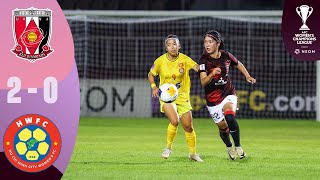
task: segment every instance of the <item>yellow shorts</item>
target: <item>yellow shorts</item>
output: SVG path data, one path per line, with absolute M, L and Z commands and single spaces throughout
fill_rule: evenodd
M 181 102 L 182 101 L 178 102 L 171 102 L 176 105 L 178 114 L 180 118 L 183 114 L 184 114 L 192 110 L 192 107 L 190 101 L 186 102 Z M 163 108 L 162 109 L 164 102 L 160 101 L 160 110 L 163 114 L 164 113 Z

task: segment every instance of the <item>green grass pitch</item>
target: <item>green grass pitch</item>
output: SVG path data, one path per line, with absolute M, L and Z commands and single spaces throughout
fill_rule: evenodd
M 166 144 L 166 132 L 168 120 L 164 118 L 145 119 L 133 118 L 129 119 L 113 118 L 81 118 L 76 145 L 70 162 L 62 179 L 140 179 L 190 179 L 194 180 L 203 179 L 318 179 L 320 174 L 320 123 L 315 121 L 297 120 L 249 120 L 239 119 L 242 146 L 248 156 L 244 159 L 229 160 L 225 146 L 219 136 L 217 128 L 210 119 L 194 118 L 194 125 L 197 135 L 197 149 L 205 163 L 199 163 L 187 160 L 188 150 L 183 129 L 180 125 L 171 156 L 166 160 L 161 157 L 161 153 Z

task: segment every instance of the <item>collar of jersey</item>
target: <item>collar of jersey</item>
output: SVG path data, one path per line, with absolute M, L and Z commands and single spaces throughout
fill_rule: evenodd
M 220 54 L 221 52 L 220 57 L 216 58 L 213 58 L 212 56 L 208 54 L 211 59 L 216 60 L 220 59 L 222 56 L 223 55 L 221 51 Z
M 172 62 L 176 61 L 179 57 L 180 53 L 178 53 L 178 55 L 174 60 L 170 60 L 168 57 L 168 53 L 166 53 L 166 57 L 168 61 L 169 60 L 171 62 Z

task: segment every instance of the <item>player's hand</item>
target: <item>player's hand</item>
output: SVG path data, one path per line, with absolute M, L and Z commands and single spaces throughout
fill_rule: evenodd
M 252 83 L 250 84 L 255 84 L 256 83 L 256 79 L 250 76 L 246 78 L 247 82 Z
M 152 88 L 152 97 L 159 97 L 159 88 L 156 86 Z
M 218 67 L 217 67 L 213 69 L 211 73 L 212 73 L 213 77 L 214 76 L 217 74 L 221 74 L 221 69 Z

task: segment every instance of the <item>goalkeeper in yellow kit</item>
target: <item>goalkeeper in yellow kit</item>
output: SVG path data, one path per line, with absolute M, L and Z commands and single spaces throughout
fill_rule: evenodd
M 168 118 L 170 122 L 168 126 L 167 133 L 167 145 L 162 154 L 162 157 L 166 159 L 169 157 L 172 151 L 172 145 L 175 137 L 177 133 L 177 129 L 180 119 L 182 124 L 185 131 L 186 140 L 189 147 L 189 159 L 199 162 L 203 162 L 203 161 L 196 152 L 196 134 L 193 128 L 192 123 L 192 108 L 190 102 L 190 85 L 191 87 L 189 72 L 192 69 L 198 72 L 199 70 L 199 65 L 189 57 L 184 54 L 179 52 L 180 48 L 180 41 L 176 35 L 169 35 L 165 40 L 165 47 L 167 52 L 156 59 L 153 64 L 148 75 L 148 79 L 151 85 L 153 97 L 158 97 L 158 92 L 159 90 L 154 81 L 154 77 L 159 75 L 160 79 L 160 83 L 159 86 L 165 83 L 175 84 L 177 86 L 179 93 L 177 98 L 174 102 L 170 103 L 165 103 L 160 100 L 160 108 L 161 112 L 165 113 Z

